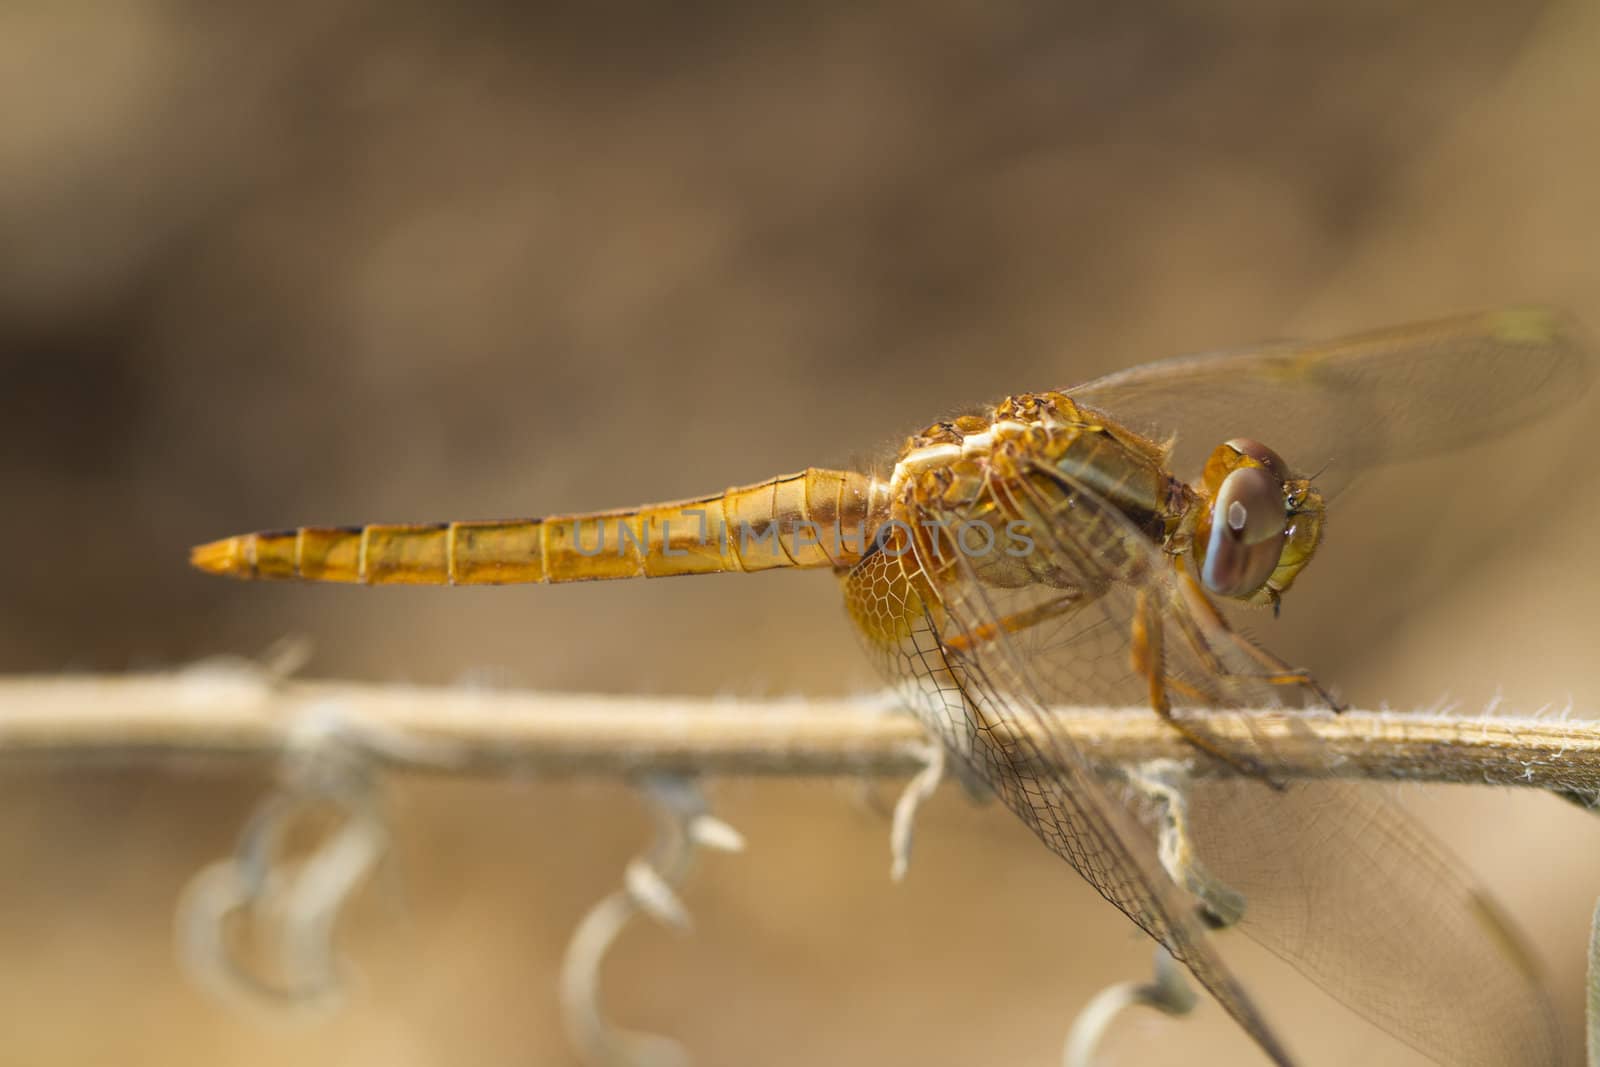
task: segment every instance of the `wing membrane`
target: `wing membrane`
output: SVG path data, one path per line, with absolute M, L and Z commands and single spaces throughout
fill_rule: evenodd
M 1318 482 L 1330 496 L 1362 468 L 1435 454 L 1476 440 L 1493 437 L 1553 411 L 1584 393 L 1595 376 L 1594 362 L 1575 322 L 1559 312 L 1537 309 L 1511 309 L 1377 331 L 1325 344 L 1282 344 L 1155 362 L 1098 379 L 1068 391 L 1072 397 L 1158 439 L 1175 434 L 1174 472 L 1191 479 L 1216 443 L 1237 436 L 1268 442 L 1302 471 L 1326 470 Z
M 1292 1064 L 1288 1052 L 1205 936 L 1195 905 L 1163 873 L 1153 842 L 1129 813 L 1109 797 L 1075 743 L 1061 732 L 1043 728 L 1048 719 L 1039 700 L 1020 693 L 1015 681 L 1027 682 L 1006 637 L 982 639 L 981 628 L 999 618 L 984 587 L 976 581 L 951 581 L 940 590 L 943 599 L 907 613 L 903 604 L 885 605 L 884 617 L 911 619 L 893 643 L 875 643 L 870 647 L 888 660 L 882 666 L 927 727 L 972 772 L 984 780 L 1016 815 L 1053 851 L 1069 862 L 1093 887 L 1184 962 L 1277 1065 Z M 891 590 L 907 588 L 901 560 L 880 552 L 864 559 L 845 577 L 852 606 L 868 608 Z M 952 653 L 953 643 L 985 654 Z
M 926 635 L 941 681 L 922 681 L 944 701 L 942 734 L 1041 836 L 1149 933 L 1168 944 L 1273 1056 L 1283 1055 L 1256 1010 L 1212 950 L 1156 862 L 1149 834 L 1101 788 L 1046 709 L 1077 704 L 1147 705 L 1149 678 L 1133 664 L 1135 623 L 1156 627 L 1175 716 L 1204 705 L 1207 715 L 1184 721 L 1197 730 L 1234 710 L 1316 702 L 1316 690 L 1269 679 L 1277 664 L 1196 602 L 1169 559 L 1117 510 L 1055 470 L 1034 470 L 1010 486 L 1008 510 L 1027 519 L 1051 581 L 996 584 L 968 559 L 921 560 L 943 612 L 930 612 Z M 1423 830 L 1370 786 L 1330 780 L 1297 781 L 1281 791 L 1260 780 L 1236 778 L 1196 783 L 1189 801 L 1193 840 L 1207 869 L 1248 901 L 1239 928 L 1385 1030 L 1439 1061 L 1452 1064 L 1557 1064 L 1561 1051 L 1548 1003 L 1512 932 L 1500 921 L 1484 893 Z M 1242 743 L 1213 738 L 1230 758 L 1271 768 L 1275 757 L 1261 731 L 1218 731 L 1256 739 Z M 1066 588 L 1080 600 L 1070 613 L 1039 610 Z M 1003 725 L 1031 723 L 1046 741 L 1011 740 Z M 1044 759 L 1070 769 L 1057 779 L 1040 770 Z M 1233 712 L 1249 728 L 1259 721 L 1240 710 Z

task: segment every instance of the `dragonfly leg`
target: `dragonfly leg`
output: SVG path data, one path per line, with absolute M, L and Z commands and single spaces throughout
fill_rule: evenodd
M 1181 609 L 1172 613 L 1188 644 L 1214 675 L 1225 678 L 1251 681 L 1277 687 L 1297 687 L 1308 691 L 1318 704 L 1336 712 L 1346 710 L 1307 670 L 1292 667 L 1274 655 L 1248 641 L 1237 639 L 1232 629 L 1199 587 L 1193 575 L 1174 559 L 1176 578 L 1185 594 Z M 1243 650 L 1260 667 L 1260 671 L 1241 671 L 1228 666 L 1212 647 L 1206 632 L 1221 635 L 1231 646 Z
M 948 635 L 941 640 L 945 648 L 959 654 L 967 653 L 980 643 L 992 641 L 999 635 L 1016 633 L 1047 620 L 1068 614 L 1091 602 L 1095 598 L 1075 589 L 1057 597 L 975 628 L 969 632 Z
M 1152 709 L 1197 749 L 1225 763 L 1246 776 L 1267 779 L 1267 770 L 1261 763 L 1225 748 L 1193 724 L 1174 715 L 1168 690 L 1169 685 L 1191 694 L 1191 687 L 1176 684 L 1166 675 L 1164 663 L 1163 618 L 1149 590 L 1142 589 L 1138 592 L 1130 643 L 1133 668 L 1146 678 Z

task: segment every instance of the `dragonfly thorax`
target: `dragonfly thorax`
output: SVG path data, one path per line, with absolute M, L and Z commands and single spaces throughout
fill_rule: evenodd
M 936 423 L 908 439 L 894 469 L 888 493 L 895 516 L 909 526 L 938 524 L 940 515 L 969 522 L 975 516 L 997 528 L 1019 521 L 1020 480 L 1038 476 L 1097 494 L 1172 555 L 1189 554 L 1204 585 L 1213 594 L 1254 604 L 1275 606 L 1316 551 L 1321 535 L 1325 502 L 1308 480 L 1294 477 L 1280 456 L 1259 442 L 1238 438 L 1219 447 L 1208 461 L 1199 484 L 1193 487 L 1171 474 L 1169 445 L 1147 437 L 1058 391 L 1014 395 L 983 414 L 968 414 Z
M 964 565 L 981 574 L 985 582 L 1004 587 L 1034 581 L 1057 587 L 1062 581 L 1041 553 L 1029 553 L 1027 546 L 1048 535 L 1041 529 L 1059 520 L 1049 512 L 1058 507 L 1071 508 L 1076 494 L 1089 493 L 1123 513 L 1142 536 L 1162 546 L 1181 531 L 1196 495 L 1167 472 L 1165 447 L 1055 392 L 1012 396 L 983 415 L 969 415 L 935 424 L 907 441 L 889 485 L 890 514 L 883 530 L 886 543 L 915 552 L 932 567 Z M 1091 522 L 1079 535 L 1096 542 L 1122 535 Z

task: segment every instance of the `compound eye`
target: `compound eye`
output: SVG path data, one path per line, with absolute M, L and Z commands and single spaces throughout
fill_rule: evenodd
M 1259 441 L 1245 438 L 1236 438 L 1227 442 L 1227 447 L 1242 455 L 1253 459 L 1267 469 L 1281 481 L 1287 482 L 1290 477 L 1288 467 L 1277 453 Z
M 1285 541 L 1286 513 L 1283 483 L 1272 471 L 1259 467 L 1242 467 L 1232 472 L 1223 481 L 1214 502 L 1201 577 L 1207 589 L 1220 596 L 1239 597 L 1252 595 L 1266 583 L 1279 561 Z

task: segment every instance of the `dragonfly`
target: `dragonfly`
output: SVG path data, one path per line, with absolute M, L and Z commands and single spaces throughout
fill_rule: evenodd
M 1374 468 L 1488 440 L 1550 415 L 1587 389 L 1596 367 L 1572 320 L 1554 310 L 1508 309 L 1374 331 L 1328 342 L 1282 343 L 1152 363 L 1063 390 L 1020 394 L 982 410 L 941 420 L 909 438 L 890 469 L 810 469 L 690 500 L 536 519 L 298 528 L 228 537 L 192 549 L 195 567 L 232 578 L 466 585 L 654 577 L 791 568 L 832 570 L 841 581 L 848 614 L 885 679 L 965 771 L 982 782 L 1097 891 L 1185 965 L 1275 1064 L 1294 1063 L 1288 1045 L 1220 951 L 1214 929 L 1226 921 L 1293 965 L 1335 998 L 1426 1056 L 1447 1064 L 1557 1064 L 1563 1055 L 1559 1031 L 1530 952 L 1492 898 L 1433 838 L 1378 789 L 1344 778 L 1311 736 L 1295 738 L 1301 773 L 1282 781 L 1266 716 L 1340 709 L 1320 684 L 1237 630 L 1223 604 L 1277 609 L 1322 546 L 1327 517 L 1352 479 Z M 1193 776 L 1184 802 L 1189 841 L 1209 878 L 1240 902 L 1232 916 L 1166 862 L 1149 800 L 1106 774 L 1057 719 L 1056 709 L 1088 704 L 1159 717 L 1214 774 Z

